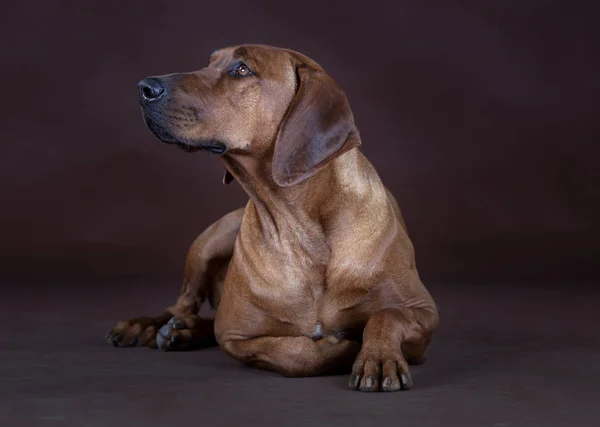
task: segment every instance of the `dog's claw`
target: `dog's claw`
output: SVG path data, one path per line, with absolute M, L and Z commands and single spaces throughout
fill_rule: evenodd
M 360 379 L 361 379 L 360 375 L 354 375 L 351 379 L 349 383 L 349 387 L 352 389 L 357 389 L 359 385 Z
M 135 337 L 129 342 L 129 346 L 131 346 L 132 347 L 137 345 L 139 341 L 140 340 L 136 337 Z
M 170 324 L 167 323 L 159 329 L 159 335 L 163 335 L 161 336 L 166 337 L 169 335 Z
M 406 390 L 411 388 L 412 386 L 410 383 L 408 376 L 406 374 L 402 374 L 401 377 L 402 389 L 404 389 Z
M 161 350 L 165 351 L 167 350 L 167 346 L 163 344 L 165 344 L 165 337 L 159 332 L 156 336 L 156 338 L 157 348 Z
M 114 346 L 118 346 L 118 345 L 121 341 L 123 338 L 123 334 L 118 334 L 114 336 L 113 336 L 111 340 Z

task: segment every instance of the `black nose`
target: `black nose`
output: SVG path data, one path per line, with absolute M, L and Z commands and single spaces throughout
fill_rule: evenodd
M 162 86 L 162 82 L 158 79 L 154 78 L 145 78 L 138 83 L 138 88 L 142 99 L 147 102 L 151 102 L 160 99 L 165 92 L 165 88 Z

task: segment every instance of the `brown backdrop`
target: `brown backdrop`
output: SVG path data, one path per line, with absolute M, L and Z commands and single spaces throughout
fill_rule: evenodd
M 363 140 L 363 149 L 400 202 L 416 247 L 420 272 L 425 279 L 589 279 L 599 276 L 594 252 L 600 234 L 594 222 L 600 212 L 591 202 L 598 194 L 597 163 L 599 74 L 597 48 L 599 40 L 592 9 L 570 2 L 532 1 L 480 1 L 390 2 L 260 1 L 61 1 L 15 2 L 2 8 L 0 31 L 1 54 L 0 156 L 0 266 L 2 276 L 105 277 L 124 275 L 178 278 L 188 243 L 209 223 L 245 202 L 246 197 L 236 184 L 223 188 L 221 163 L 206 153 L 188 154 L 154 140 L 141 121 L 135 84 L 143 76 L 202 68 L 213 48 L 248 42 L 278 45 L 298 50 L 319 61 L 348 93 Z

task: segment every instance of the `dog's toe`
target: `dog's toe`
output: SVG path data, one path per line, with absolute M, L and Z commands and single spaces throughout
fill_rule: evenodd
M 212 321 L 200 319 L 196 316 L 177 316 L 172 318 L 156 332 L 156 344 L 157 348 L 165 351 L 175 351 L 188 350 L 213 345 L 214 339 L 214 331 Z
M 129 321 L 121 321 L 105 336 L 105 340 L 109 343 L 117 347 L 132 347 L 149 345 L 150 339 L 153 340 L 156 333 L 156 329 L 159 325 L 158 320 L 153 318 L 136 318 Z
M 115 334 L 111 336 L 111 341 L 114 346 L 119 346 L 124 336 L 123 334 Z
M 358 357 L 353 367 L 353 371 L 349 383 L 349 388 L 366 392 L 374 392 L 378 391 L 387 392 L 392 392 L 400 390 L 409 390 L 412 386 L 412 380 L 408 369 L 408 365 L 400 353 L 368 352 L 361 352 Z

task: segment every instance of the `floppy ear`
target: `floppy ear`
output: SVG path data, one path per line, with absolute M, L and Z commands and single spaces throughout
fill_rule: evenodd
M 291 186 L 307 179 L 335 158 L 360 144 L 360 140 L 349 104 L 344 94 L 331 77 L 322 70 L 313 69 L 304 64 L 296 67 L 299 85 L 295 98 L 293 99 L 280 127 L 275 145 L 272 170 L 274 181 L 281 187 Z

